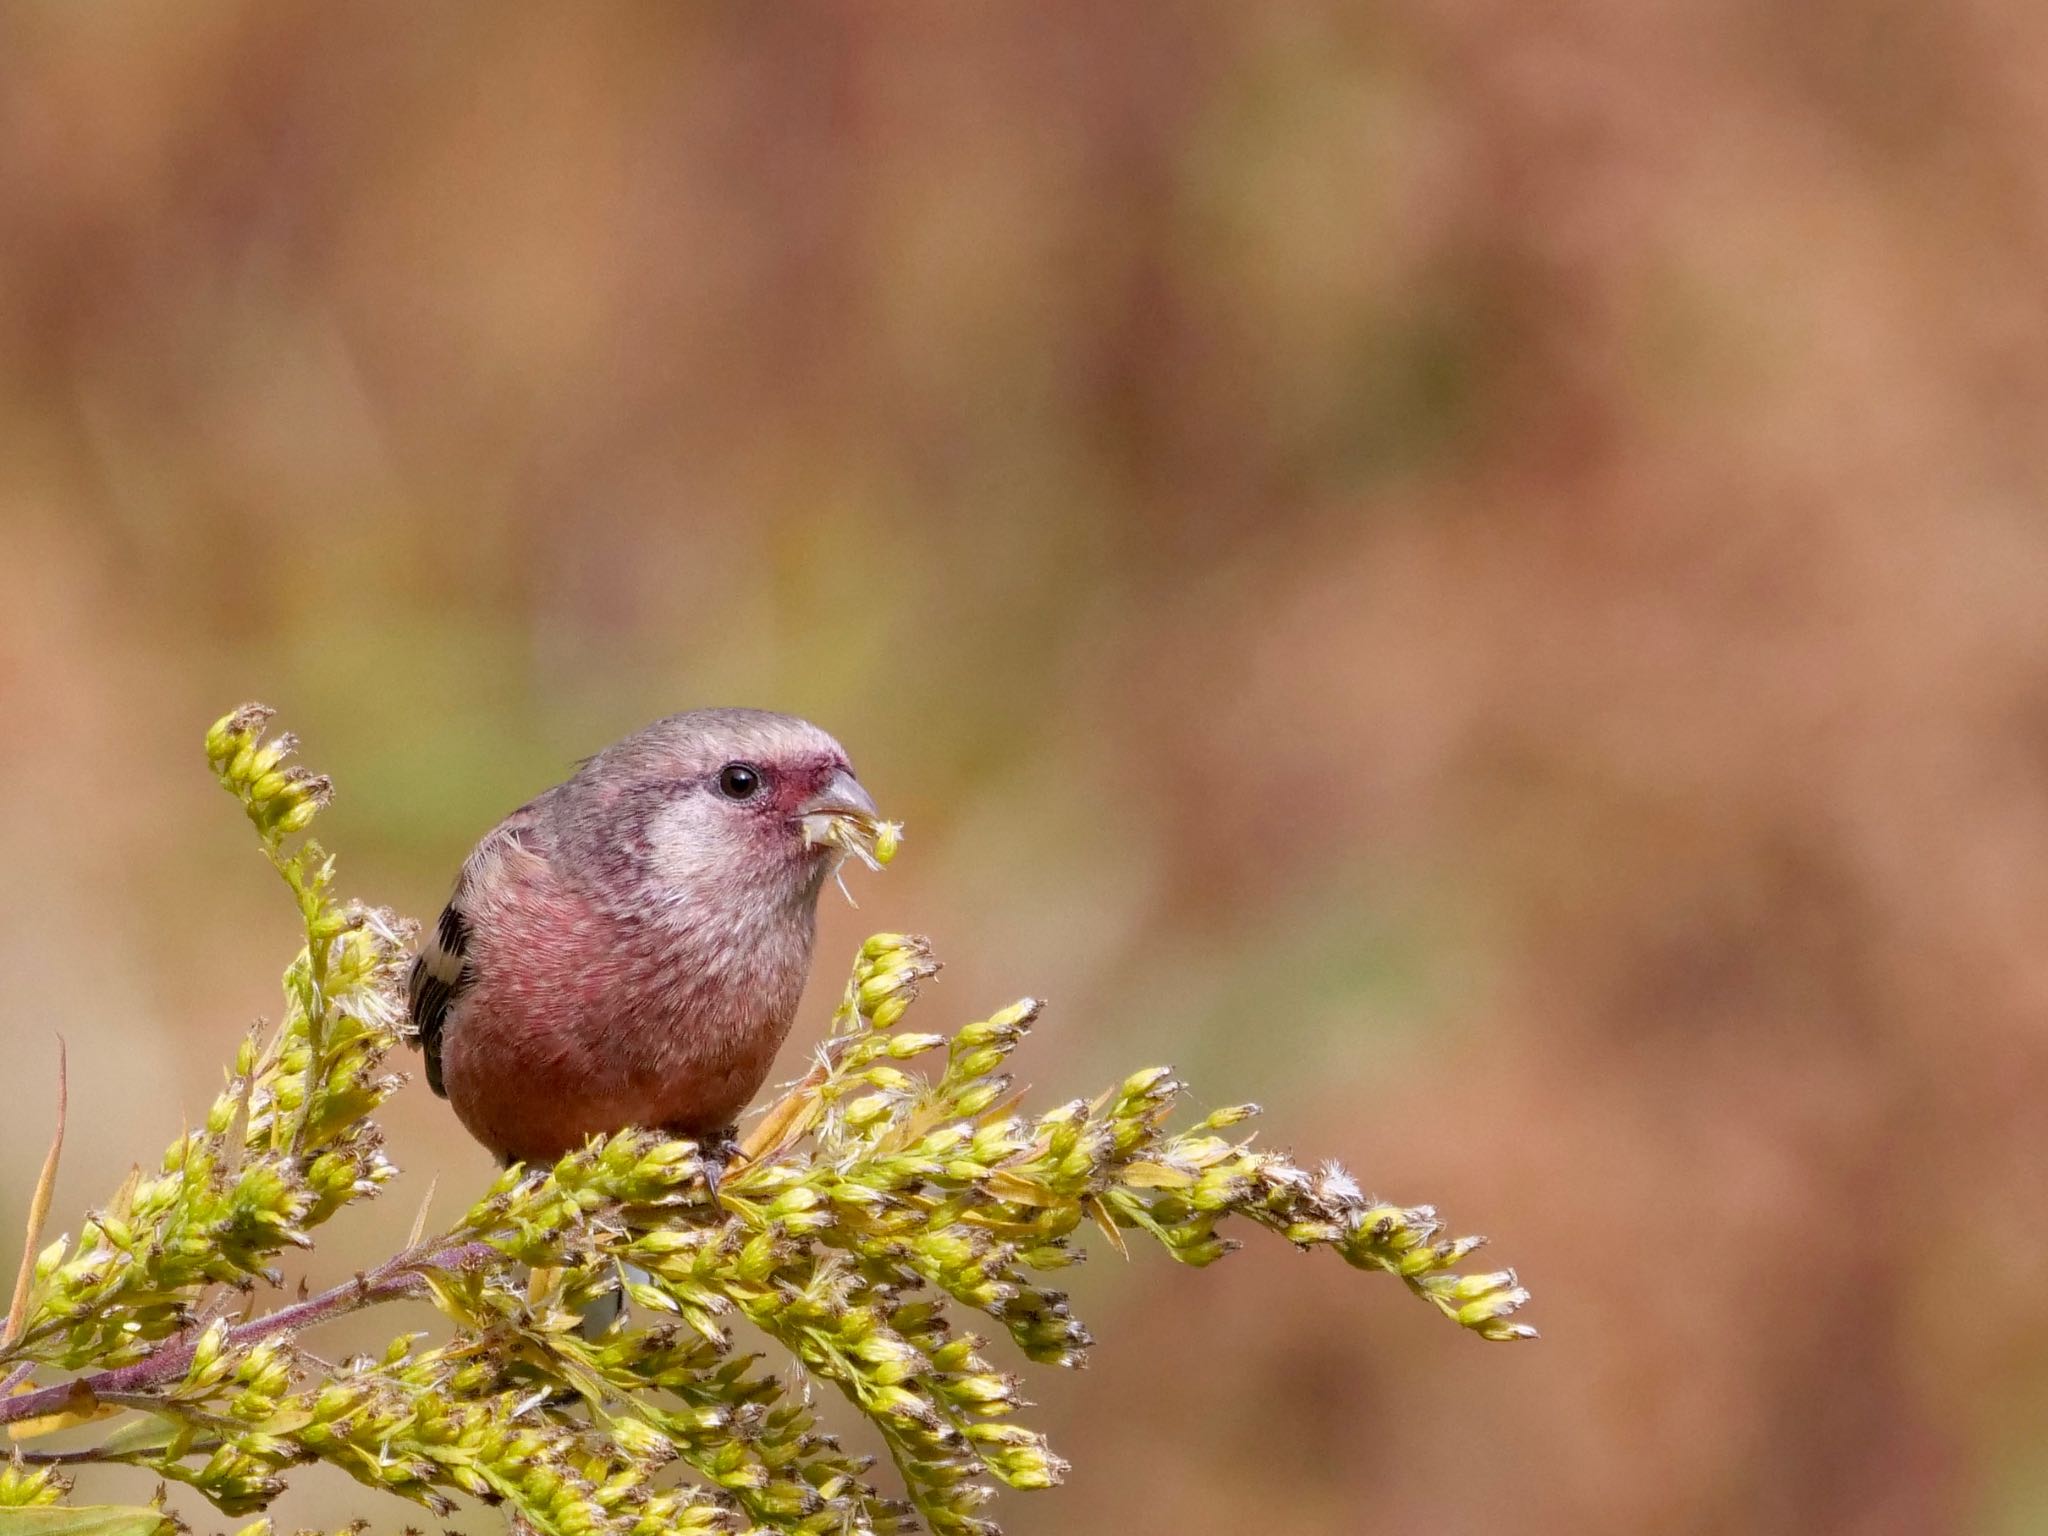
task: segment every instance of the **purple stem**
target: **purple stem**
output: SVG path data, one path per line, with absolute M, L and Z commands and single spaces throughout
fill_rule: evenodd
M 360 1308 L 403 1297 L 424 1288 L 427 1271 L 462 1268 L 493 1256 L 495 1251 L 482 1242 L 470 1242 L 429 1251 L 404 1253 L 335 1287 L 227 1330 L 227 1340 L 232 1347 L 307 1328 Z M 131 1393 L 183 1376 L 195 1355 L 198 1338 L 190 1335 L 185 1342 L 167 1342 L 136 1362 L 27 1393 L 0 1399 L 0 1425 L 64 1410 L 73 1405 L 81 1389 L 93 1395 Z

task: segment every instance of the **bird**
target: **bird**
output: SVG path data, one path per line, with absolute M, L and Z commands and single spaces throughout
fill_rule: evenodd
M 551 1162 L 593 1137 L 638 1127 L 696 1140 L 715 1168 L 733 1153 L 737 1119 L 761 1087 L 790 1028 L 809 972 L 820 890 L 849 855 L 876 866 L 895 844 L 896 824 L 883 822 L 839 742 L 810 721 L 760 709 L 718 708 L 671 714 L 586 758 L 571 776 L 504 818 L 478 841 L 407 973 L 409 1037 L 423 1055 L 426 1080 L 480 1144 L 506 1164 Z

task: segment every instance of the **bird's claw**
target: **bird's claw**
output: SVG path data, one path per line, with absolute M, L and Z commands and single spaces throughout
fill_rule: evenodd
M 706 1185 L 715 1201 L 719 1196 L 721 1184 L 732 1162 L 745 1160 L 735 1125 L 698 1137 L 698 1152 Z

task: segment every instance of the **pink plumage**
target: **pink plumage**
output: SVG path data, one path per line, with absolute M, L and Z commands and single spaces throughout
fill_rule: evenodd
M 791 1023 L 809 970 L 818 893 L 836 855 L 814 832 L 839 817 L 873 827 L 874 807 L 836 741 L 809 722 L 756 710 L 707 710 L 672 716 L 618 742 L 489 832 L 466 862 L 449 903 L 414 963 L 409 980 L 411 1016 L 430 1079 L 478 1141 L 505 1160 L 550 1160 L 596 1134 L 642 1125 L 713 1141 L 725 1136 L 764 1080 Z

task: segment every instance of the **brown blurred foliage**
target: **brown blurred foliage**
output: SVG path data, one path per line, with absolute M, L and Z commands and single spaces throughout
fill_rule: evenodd
M 923 928 L 953 965 L 925 1008 L 961 1019 L 1029 989 L 1055 998 L 1032 1068 L 1049 1094 L 1168 1058 L 1217 1099 L 1255 1095 L 1289 1145 L 1339 1156 L 1389 1198 L 1437 1200 L 1524 1271 L 1545 1343 L 1491 1351 L 1334 1265 L 1252 1252 L 1206 1275 L 1098 1263 L 1077 1297 L 1106 1345 L 1047 1405 L 1072 1485 L 1006 1503 L 1016 1531 L 2021 1532 L 2048 1522 L 2048 1201 L 2048 946 L 2048 159 L 2048 10 L 2014 0 L 1085 5 L 15 6 L 0 13 L 0 1011 L 13 1089 L 0 1129 L 0 1221 L 13 1231 L 40 1151 L 56 1029 L 71 1042 L 76 1136 L 57 1210 L 81 1210 L 195 1112 L 289 951 L 291 925 L 198 761 L 202 726 L 245 695 L 271 699 L 343 791 L 326 825 L 351 890 L 427 912 L 473 836 L 581 753 L 661 712 L 710 701 L 794 708 L 837 730 L 911 841 L 901 864 L 827 919 L 827 957 L 871 927 Z M 397 1160 L 460 1191 L 485 1165 L 417 1085 L 392 1126 Z M 286 1519 L 342 1519 L 368 1497 L 322 1483 Z M 395 1199 L 361 1244 L 389 1244 L 412 1214 Z

